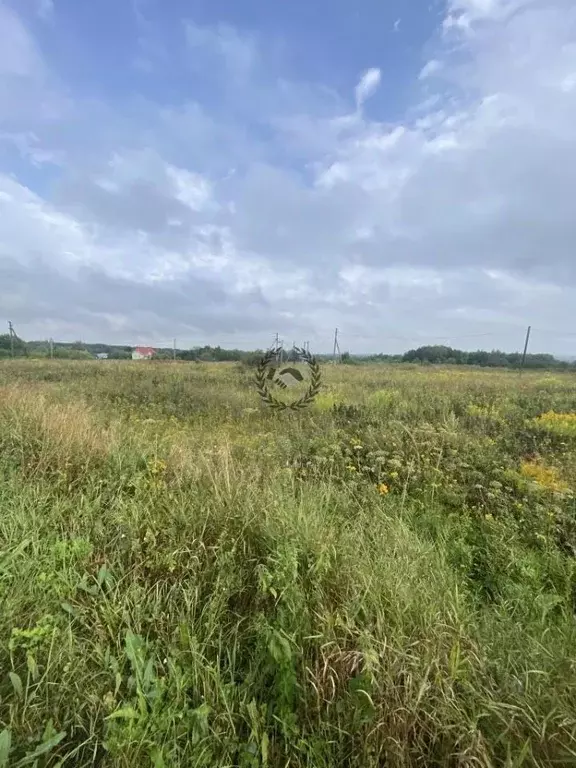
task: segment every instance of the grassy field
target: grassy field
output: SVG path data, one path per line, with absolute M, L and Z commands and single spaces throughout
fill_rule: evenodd
M 575 375 L 375 366 L 327 368 L 317 404 L 300 414 L 275 413 L 259 405 L 251 372 L 234 365 L 15 361 L 0 364 L 0 766 L 307 766 L 311 768 L 391 766 L 576 766 L 576 379 Z

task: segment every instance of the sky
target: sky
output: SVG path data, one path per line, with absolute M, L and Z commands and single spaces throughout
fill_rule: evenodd
M 393 352 L 439 342 L 463 349 L 522 349 L 527 324 L 533 326 L 531 350 L 576 355 L 576 6 L 572 0 L 299 0 L 284 4 L 259 0 L 0 0 L 0 323 L 11 321 L 21 338 L 167 346 L 175 338 L 180 348 L 206 344 L 245 348 L 268 347 L 277 332 L 287 347 L 308 340 L 311 351 L 329 351 L 337 327 L 342 352 Z

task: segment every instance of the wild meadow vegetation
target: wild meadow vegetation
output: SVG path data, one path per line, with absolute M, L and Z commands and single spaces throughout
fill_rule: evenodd
M 576 374 L 412 366 L 324 366 L 324 386 L 314 406 L 300 413 L 276 413 L 260 405 L 251 371 L 237 364 L 14 360 L 0 363 L 0 766 L 239 766 L 346 767 L 397 766 L 543 766 L 576 764 Z

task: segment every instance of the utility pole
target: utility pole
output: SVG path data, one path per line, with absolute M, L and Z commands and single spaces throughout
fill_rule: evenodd
M 176 360 L 176 339 L 173 339 L 173 360 Z
M 8 321 L 9 333 L 10 339 L 11 357 L 14 358 L 14 330 L 13 325 L 11 321 Z
M 271 346 L 270 348 L 269 346 L 269 351 L 274 350 L 276 353 L 276 361 L 280 361 L 280 351 L 281 343 L 279 339 L 279 335 L 277 331 L 274 336 L 274 340 Z
M 521 364 L 521 370 L 523 370 L 525 364 L 528 347 L 531 331 L 531 326 L 528 326 L 525 341 L 524 347 Z
M 50 358 L 53 359 L 54 355 L 53 340 L 51 337 L 49 341 Z
M 279 348 L 280 343 L 279 340 L 279 335 L 277 331 L 274 338 L 273 347 L 273 349 L 278 350 Z
M 338 357 L 338 362 L 340 362 L 340 351 L 338 339 L 338 328 L 336 328 L 334 337 L 333 356 L 333 363 L 336 364 Z

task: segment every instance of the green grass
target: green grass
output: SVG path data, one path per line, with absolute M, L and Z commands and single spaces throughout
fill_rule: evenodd
M 576 764 L 576 506 L 576 433 L 569 418 L 548 415 L 576 412 L 575 375 L 378 366 L 326 368 L 318 403 L 301 414 L 274 413 L 260 406 L 250 373 L 235 365 L 15 361 L 0 364 L 0 766 L 332 766 L 543 766 Z

